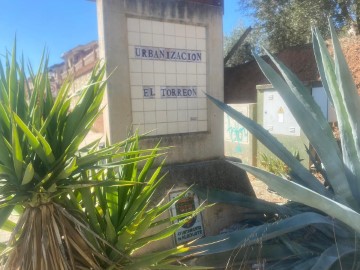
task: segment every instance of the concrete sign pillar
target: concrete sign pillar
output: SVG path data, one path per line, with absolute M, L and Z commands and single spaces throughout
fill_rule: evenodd
M 182 163 L 215 159 L 223 156 L 223 113 L 205 98 L 207 93 L 223 101 L 223 66 L 222 19 L 223 11 L 221 1 L 207 0 L 97 0 L 100 56 L 106 60 L 107 74 L 112 74 L 108 82 L 105 118 L 105 128 L 110 141 L 114 142 L 125 139 L 129 131 L 138 129 L 140 133 L 153 131 L 147 136 L 144 144 L 150 147 L 155 145 L 161 137 L 163 145 L 175 146 L 168 155 L 167 163 Z

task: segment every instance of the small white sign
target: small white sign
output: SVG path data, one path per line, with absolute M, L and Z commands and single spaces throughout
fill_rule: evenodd
M 194 217 L 182 226 L 175 234 L 175 238 L 176 244 L 184 243 L 204 236 L 204 230 L 202 222 L 201 214 Z M 199 200 L 195 193 L 191 191 L 188 191 L 183 198 L 179 200 L 176 204 L 172 206 L 171 210 L 171 214 L 173 217 L 182 214 L 192 211 L 199 207 Z M 174 199 L 177 196 L 185 190 L 179 190 L 170 193 L 170 200 Z

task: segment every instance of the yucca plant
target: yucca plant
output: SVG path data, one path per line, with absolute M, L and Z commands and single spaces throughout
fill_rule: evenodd
M 23 60 L 18 64 L 16 56 L 15 45 L 11 55 L 7 54 L 5 58 L 5 64 L 0 63 L 0 228 L 11 232 L 10 242 L 1 245 L 2 269 L 10 270 L 21 269 L 43 270 L 50 269 L 171 269 L 176 261 L 172 256 L 189 250 L 188 246 L 180 246 L 173 249 L 135 257 L 134 251 L 150 243 L 170 236 L 192 216 L 194 212 L 181 216 L 182 221 L 171 225 L 178 217 L 170 218 L 163 215 L 182 195 L 168 202 L 164 200 L 157 203 L 152 197 L 163 178 L 160 174 L 161 166 L 153 167 L 154 160 L 165 151 L 158 146 L 143 150 L 138 147 L 140 137 L 135 134 L 124 141 L 99 149 L 98 141 L 82 147 L 80 146 L 102 109 L 101 103 L 105 87 L 105 67 L 98 65 L 92 73 L 88 84 L 81 93 L 74 107 L 70 108 L 72 97 L 69 92 L 71 85 L 69 81 L 64 83 L 56 97 L 52 97 L 47 70 L 47 57 L 42 60 L 39 70 L 36 74 L 29 68 L 31 84 L 27 80 Z M 14 211 L 20 214 L 18 222 L 13 222 L 9 217 Z M 160 231 L 154 230 L 160 225 L 169 223 L 171 227 Z M 147 232 L 150 227 L 156 232 L 152 235 Z
M 162 182 L 166 174 L 161 174 L 163 162 L 154 168 L 153 164 L 161 151 L 165 150 L 157 146 L 150 152 L 139 149 L 139 141 L 137 137 L 135 140 L 128 141 L 120 153 L 112 156 L 106 161 L 106 170 L 100 166 L 95 167 L 82 173 L 82 178 L 101 183 L 109 179 L 126 179 L 134 185 L 117 186 L 113 185 L 101 185 L 95 186 L 91 189 L 79 189 L 72 193 L 61 197 L 63 205 L 70 209 L 77 209 L 80 219 L 84 219 L 96 236 L 89 235 L 85 237 L 109 260 L 101 265 L 110 269 L 183 269 L 185 264 L 176 265 L 182 253 L 191 251 L 192 247 L 188 245 L 183 245 L 167 250 L 157 251 L 153 249 L 151 253 L 147 254 L 142 251 L 139 256 L 135 252 L 147 246 L 151 246 L 152 243 L 172 236 L 179 228 L 205 208 L 203 205 L 194 211 L 173 217 L 169 216 L 169 209 L 189 191 L 183 191 L 180 195 L 171 200 L 167 201 L 167 196 L 160 197 L 156 190 Z M 114 163 L 114 158 L 123 160 L 121 167 L 117 166 L 118 162 Z M 86 216 L 82 215 L 84 208 Z M 201 266 L 193 269 L 203 269 Z M 92 158 L 92 154 L 89 154 L 88 158 Z M 103 241 L 96 241 L 96 237 Z
M 324 176 L 329 186 L 326 187 L 311 174 L 280 142 L 261 126 L 216 99 L 209 97 L 215 104 L 255 135 L 257 139 L 285 163 L 291 171 L 291 181 L 254 167 L 237 163 L 232 163 L 257 177 L 278 193 L 292 201 L 284 205 L 276 205 L 235 193 L 216 190 L 202 191 L 203 195 L 211 201 L 230 203 L 247 207 L 263 213 L 274 215 L 276 222 L 265 222 L 261 225 L 223 235 L 198 240 L 198 244 L 203 244 L 209 241 L 220 241 L 221 244 L 201 249 L 212 255 L 204 257 L 197 262 L 220 266 L 225 266 L 223 258 L 228 257 L 227 266 L 244 264 L 246 260 L 254 262 L 267 262 L 266 269 L 360 269 L 359 237 L 360 229 L 360 120 L 360 105 L 358 93 L 336 36 L 334 28 L 330 22 L 334 54 L 334 59 L 330 56 L 325 43 L 317 30 L 313 29 L 313 43 L 316 59 L 323 84 L 336 110 L 341 137 L 341 150 L 334 138 L 331 128 L 308 90 L 294 74 L 277 59 L 269 53 L 268 54 L 273 63 L 280 72 L 279 74 L 259 56 L 254 56 L 263 72 L 285 101 L 314 148 L 323 165 Z

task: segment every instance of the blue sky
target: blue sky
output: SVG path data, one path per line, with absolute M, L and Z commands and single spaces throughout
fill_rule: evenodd
M 1 0 L 0 19 L 0 55 L 4 55 L 5 49 L 11 50 L 15 35 L 17 36 L 18 53 L 23 53 L 26 61 L 29 60 L 34 67 L 37 67 L 42 52 L 45 47 L 49 50 L 50 56 L 50 65 L 61 62 L 61 55 L 65 52 L 78 45 L 87 43 L 97 39 L 97 30 L 96 7 L 96 3 L 86 0 Z M 224 29 L 224 34 L 229 34 L 234 27 L 240 22 L 241 13 L 237 6 L 238 0 L 225 0 Z

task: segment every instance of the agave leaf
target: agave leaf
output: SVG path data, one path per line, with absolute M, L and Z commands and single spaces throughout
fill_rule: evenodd
M 251 197 L 241 193 L 232 192 L 224 190 L 212 189 L 207 189 L 196 186 L 194 189 L 195 193 L 204 200 L 206 200 L 210 203 L 224 203 L 244 207 L 257 210 L 262 213 L 278 214 L 282 217 L 290 216 L 301 213 L 295 209 L 286 206 L 268 202 L 257 198 Z
M 356 231 L 360 233 L 360 214 L 347 206 L 333 200 L 311 190 L 294 182 L 289 181 L 257 168 L 238 163 L 230 162 L 234 165 L 249 172 L 265 183 L 271 188 L 277 191 L 280 195 L 292 200 L 309 206 L 322 211 L 332 217 L 333 217 L 346 224 Z
M 360 106 L 360 100 L 356 86 L 353 80 L 352 75 L 346 62 L 344 55 L 343 55 L 339 41 L 337 38 L 335 30 L 333 24 L 329 20 L 332 39 L 334 50 L 335 73 L 338 81 L 339 88 L 345 108 L 348 113 L 348 120 L 350 124 L 351 128 L 351 133 L 353 137 L 354 143 L 354 149 L 347 149 L 352 152 L 350 158 L 356 158 L 350 161 L 350 159 L 345 161 L 355 175 L 359 176 L 360 174 Z M 358 192 L 360 192 L 360 182 L 357 180 L 358 186 Z
M 335 65 L 328 51 L 325 43 L 318 31 L 315 28 L 314 35 L 315 39 L 313 41 L 316 45 L 315 49 L 319 49 L 324 69 L 326 81 L 333 100 L 337 116 L 342 144 L 343 160 L 345 167 L 347 168 L 346 173 L 348 180 L 355 198 L 359 198 L 360 194 L 360 188 L 358 187 L 359 183 L 356 176 L 360 173 L 359 157 L 356 148 L 356 143 L 352 134 L 353 130 L 350 121 L 350 115 L 352 112 L 347 110 L 343 96 L 347 92 L 341 93 L 339 83 L 337 78 Z M 344 67 L 346 71 L 348 67 Z
M 310 270 L 312 266 L 316 263 L 317 259 L 316 257 L 312 257 L 312 258 L 300 260 L 301 261 L 295 261 L 295 263 L 290 263 L 290 264 L 286 266 L 287 265 L 283 266 L 286 267 L 281 269 L 288 270 L 286 269 L 301 270 L 308 269 Z M 275 267 L 271 269 L 277 269 L 276 265 Z
M 324 251 L 321 255 L 317 260 L 315 264 L 313 264 L 311 270 L 315 270 L 320 269 L 326 270 L 331 269 L 331 268 L 335 262 L 336 262 L 340 259 L 345 255 L 353 253 L 355 253 L 357 248 L 354 246 L 345 245 L 340 242 L 333 245 Z
M 323 86 L 326 92 L 328 98 L 332 105 L 334 105 L 330 89 L 328 82 L 326 78 L 326 74 L 324 65 L 322 57 L 320 50 L 319 44 L 317 39 L 317 35 L 315 33 L 316 29 L 314 28 L 312 28 L 312 32 L 313 48 L 315 58 L 319 72 L 322 83 Z M 329 60 L 330 60 L 331 63 L 331 57 Z
M 279 239 L 288 249 L 292 251 L 293 254 L 297 254 L 297 256 L 304 259 L 309 257 L 309 254 L 313 253 L 313 251 L 302 244 L 297 242 L 298 241 L 293 241 L 286 235 L 282 235 L 284 236 L 280 236 Z
M 349 113 L 349 120 L 353 129 L 353 133 L 354 139 L 357 143 L 356 148 L 359 154 L 359 149 L 360 145 L 359 141 L 360 127 L 360 116 L 359 95 L 350 70 L 348 66 L 340 45 L 340 43 L 337 37 L 335 29 L 332 22 L 329 19 L 330 28 L 334 50 L 335 72 L 338 80 L 340 91 L 344 100 L 344 104 L 346 108 Z
M 222 110 L 252 133 L 256 138 L 277 156 L 284 162 L 289 166 L 295 175 L 297 175 L 296 180 L 300 182 L 304 186 L 308 187 L 317 192 L 328 197 L 331 197 L 331 193 L 327 190 L 324 187 L 288 150 L 274 137 L 266 130 L 261 126 L 255 122 L 229 106 L 218 100 L 208 95 L 209 99 Z
M 263 259 L 269 263 L 275 261 L 282 261 L 286 258 L 308 256 L 313 255 L 308 253 L 294 253 L 291 251 L 283 244 L 263 242 L 259 245 L 249 246 L 246 245 L 227 252 L 210 254 L 212 256 L 199 256 L 194 262 L 198 265 L 213 267 L 217 269 L 228 269 L 226 268 L 241 269 L 246 265 L 260 262 L 259 259 Z M 190 261 L 188 264 L 193 265 L 194 263 Z M 266 269 L 272 269 L 268 265 Z
M 284 219 L 280 220 L 276 222 L 253 227 L 230 233 L 214 236 L 210 236 L 198 240 L 193 244 L 196 245 L 195 252 L 203 252 L 203 255 L 207 255 L 229 251 L 242 247 L 250 246 L 271 239 L 293 232 L 310 225 L 318 224 L 332 228 L 334 224 L 332 220 L 328 217 L 322 216 L 322 215 L 310 212 L 306 212 Z M 216 244 L 210 244 L 212 243 L 218 243 Z
M 315 102 L 308 90 L 294 74 L 271 54 L 267 52 L 272 61 L 280 71 L 285 79 L 285 81 L 260 57 L 254 54 L 255 58 L 264 74 L 272 84 L 275 89 L 277 89 L 308 138 L 318 154 L 324 166 L 328 176 L 328 179 L 337 196 L 339 196 L 341 201 L 346 200 L 349 205 L 356 205 L 349 183 L 346 181 L 346 176 L 339 149 L 329 125 L 327 121 L 324 117 L 319 107 Z

